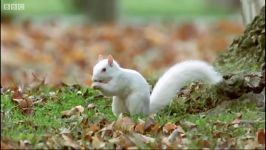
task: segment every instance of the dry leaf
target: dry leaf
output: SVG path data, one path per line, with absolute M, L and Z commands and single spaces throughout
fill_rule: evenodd
M 96 124 L 94 124 L 90 126 L 90 130 L 94 132 L 96 132 L 100 130 L 100 127 Z
M 255 150 L 253 149 L 258 149 L 259 146 L 258 146 L 257 142 L 256 142 L 252 140 L 248 140 L 246 145 L 245 145 L 244 149 L 250 150 L 252 149 Z
M 231 125 L 233 125 L 233 127 L 236 127 L 234 128 L 239 127 L 239 125 L 241 122 L 242 114 L 238 114 L 237 118 L 236 119 L 232 121 Z
M 115 123 L 115 125 L 114 125 L 116 129 L 121 129 L 123 131 L 130 131 L 134 130 L 135 123 L 134 122 L 131 118 L 127 117 L 123 117 L 121 114 Z
M 28 114 L 33 114 L 33 102 L 34 101 L 23 98 L 23 94 L 21 92 L 17 91 L 16 90 L 12 97 L 12 100 L 16 102 L 18 104 L 19 108 L 21 108 L 23 112 L 23 113 Z
M 159 131 L 161 127 L 162 126 L 158 123 L 156 123 L 151 127 L 150 132 L 152 133 L 156 133 L 156 135 Z
M 96 104 L 92 103 L 90 104 L 88 104 L 87 108 L 90 109 L 94 109 L 96 106 Z
M 149 117 L 145 120 L 144 130 L 147 131 L 145 130 L 150 130 L 153 126 L 155 124 L 155 120 L 153 118 Z
M 80 105 L 76 106 L 69 110 L 65 111 L 62 112 L 62 117 L 69 117 L 75 115 L 79 115 L 84 111 L 84 107 Z
M 259 131 L 257 133 L 257 140 L 259 144 L 265 144 L 265 130 L 263 129 L 259 129 Z
M 191 122 L 187 121 L 183 122 L 186 124 L 184 125 L 187 125 L 189 129 L 192 129 L 197 127 L 197 125 Z
M 105 144 L 105 143 L 100 140 L 97 136 L 93 136 L 92 139 L 92 144 L 93 148 L 99 149 L 104 148 Z
M 144 135 L 136 133 L 133 133 L 133 135 L 137 138 L 141 139 L 144 143 L 154 143 L 155 142 L 155 138 L 154 138 Z
M 168 123 L 164 125 L 163 130 L 164 133 L 169 134 L 170 133 L 178 127 L 174 124 L 172 123 Z
M 73 140 L 68 136 L 64 134 L 61 135 L 64 140 L 63 143 L 63 145 L 71 147 L 75 149 L 80 149 L 80 146 Z
M 142 122 L 142 123 L 137 124 L 135 127 L 135 132 L 137 132 L 143 134 L 144 132 L 144 124 L 146 124 Z

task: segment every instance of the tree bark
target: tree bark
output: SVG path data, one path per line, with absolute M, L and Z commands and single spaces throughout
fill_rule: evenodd
M 262 72 L 262 70 L 265 70 L 265 5 L 261 10 L 259 15 L 255 17 L 251 24 L 249 24 L 246 28 L 246 29 L 242 35 L 234 40 L 226 52 L 219 56 L 215 63 L 215 65 L 219 70 L 221 72 L 224 74 L 240 73 L 247 72 Z
M 98 23 L 112 23 L 116 21 L 117 21 L 118 17 L 119 5 L 119 1 L 117 0 L 88 0 L 87 3 L 87 13 L 91 21 Z

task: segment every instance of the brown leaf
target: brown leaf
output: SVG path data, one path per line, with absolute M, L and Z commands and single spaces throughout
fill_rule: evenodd
M 173 130 L 177 128 L 178 127 L 174 124 L 172 123 L 168 123 L 166 124 L 165 124 L 163 128 L 163 132 L 167 134 L 171 133 Z
M 94 132 L 96 132 L 100 130 L 100 127 L 96 124 L 94 124 L 90 126 L 90 130 Z
M 265 144 L 265 130 L 263 129 L 259 129 L 259 131 L 257 133 L 257 140 L 259 144 Z
M 23 99 L 23 95 L 20 91 L 16 90 L 15 90 L 12 96 L 13 101 L 14 100 L 19 99 Z
M 130 140 L 131 141 L 141 149 L 147 149 L 146 144 L 151 143 L 149 144 L 153 144 L 155 141 L 155 139 L 151 137 L 136 133 L 132 132 L 134 133 L 127 135 L 127 136 Z
M 200 140 L 199 143 L 203 148 L 210 148 L 211 147 L 210 143 L 206 140 Z
M 13 146 L 5 143 L 4 144 L 1 140 L 1 149 L 3 150 L 7 149 L 5 150 L 11 149 L 15 149 Z
M 33 102 L 34 101 L 30 100 L 24 98 L 22 93 L 18 91 L 15 91 L 15 92 L 12 97 L 12 100 L 16 102 L 18 105 L 18 107 L 22 109 L 23 113 L 28 114 L 33 114 Z
M 134 122 L 131 118 L 127 117 L 123 117 L 123 115 L 121 114 L 118 119 L 115 123 L 115 128 L 119 130 L 119 129 L 123 131 L 130 131 L 134 130 L 135 123 Z
M 168 142 L 171 143 L 175 142 L 178 138 L 179 142 L 181 138 L 181 132 L 179 132 L 179 129 L 175 129 L 169 136 L 168 138 Z
M 69 117 L 75 115 L 79 115 L 84 111 L 84 107 L 80 105 L 76 106 L 69 110 L 65 111 L 62 112 L 62 117 Z
M 63 143 L 64 146 L 68 146 L 73 148 L 76 149 L 80 149 L 80 147 L 71 137 L 64 134 L 61 135 L 64 140 Z
M 54 136 L 49 136 L 48 138 L 47 136 L 46 145 L 50 148 L 55 149 L 59 149 L 61 147 L 59 143 Z
M 259 145 L 257 144 L 258 143 L 252 140 L 248 140 L 246 145 L 245 145 L 244 149 L 259 149 Z
M 98 138 L 97 136 L 93 136 L 92 139 L 92 144 L 93 148 L 100 149 L 105 147 L 105 143 Z
M 90 124 L 89 123 L 89 119 L 86 117 L 84 117 L 81 122 L 82 123 L 80 123 L 83 129 L 88 128 Z
M 144 132 L 144 124 L 146 123 L 142 122 L 140 123 L 138 123 L 135 127 L 135 132 L 137 132 L 143 134 Z
M 220 128 L 226 126 L 224 125 L 228 125 L 226 123 L 222 122 L 219 120 L 218 120 L 213 124 L 218 128 Z
M 114 132 L 113 129 L 115 122 L 112 122 L 112 123 L 101 129 L 100 132 L 103 132 L 101 134 L 101 138 L 103 138 L 103 139 L 107 137 L 111 137 L 112 136 Z
M 145 130 L 150 130 L 155 124 L 156 123 L 154 119 L 150 117 L 148 117 L 145 121 L 144 130 L 147 131 Z
M 1 149 L 15 149 L 14 143 L 11 139 L 3 137 L 3 139 L 1 136 Z
M 145 143 L 154 143 L 155 142 L 155 138 L 154 138 L 144 135 L 136 133 L 134 133 L 132 134 L 136 137 L 134 138 L 137 138 L 144 142 Z
M 161 125 L 158 123 L 156 123 L 151 127 L 150 132 L 153 133 L 157 134 L 161 128 Z

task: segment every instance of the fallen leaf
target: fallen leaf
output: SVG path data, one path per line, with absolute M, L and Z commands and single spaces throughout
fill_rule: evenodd
M 153 118 L 149 117 L 145 120 L 144 130 L 147 131 L 145 130 L 150 130 L 156 122 L 155 121 Z
M 31 146 L 31 142 L 28 140 L 20 140 L 19 143 L 20 147 L 26 148 L 27 147 Z
M 100 127 L 96 124 L 94 124 L 90 126 L 90 130 L 94 132 L 96 132 L 100 130 Z
M 104 148 L 105 144 L 104 142 L 100 140 L 97 136 L 93 136 L 92 139 L 92 144 L 93 148 L 98 149 Z
M 142 123 L 138 123 L 135 127 L 135 132 L 137 132 L 143 134 L 144 132 L 144 127 L 145 123 L 141 122 Z
M 191 122 L 187 121 L 185 121 L 184 124 L 190 129 L 196 128 L 197 126 L 197 125 Z
M 171 123 L 168 123 L 164 125 L 163 128 L 163 132 L 166 134 L 168 134 L 172 132 L 172 130 L 173 132 L 175 128 L 176 130 L 177 126 L 175 124 Z
M 112 122 L 112 123 L 101 129 L 100 132 L 103 132 L 101 134 L 101 138 L 110 137 L 112 136 L 114 131 L 113 130 L 115 122 Z
M 90 109 L 94 109 L 96 106 L 96 104 L 92 103 L 90 104 L 88 104 L 87 108 Z
M 206 148 L 210 148 L 211 146 L 209 142 L 210 141 L 204 140 L 199 140 L 198 142 L 200 143 L 198 144 L 202 146 L 200 147 Z
M 257 133 L 257 140 L 259 144 L 265 144 L 265 130 L 263 129 L 259 129 L 259 131 Z
M 118 118 L 117 121 L 116 120 L 114 127 L 115 125 L 115 128 L 119 130 L 120 129 L 123 131 L 133 131 L 134 129 L 135 124 L 133 120 L 129 117 L 123 117 L 122 113 Z
M 161 128 L 161 125 L 158 123 L 156 123 L 151 127 L 150 132 L 156 134 L 157 134 Z
M 249 149 L 247 150 L 254 149 L 258 149 L 259 147 L 259 145 L 257 144 L 258 143 L 252 140 L 248 140 L 246 146 L 245 144 L 244 149 Z
M 80 146 L 72 139 L 68 136 L 64 134 L 61 135 L 64 140 L 63 143 L 64 146 L 68 146 L 73 148 L 76 149 L 80 149 Z
M 79 115 L 84 111 L 84 107 L 80 105 L 76 106 L 69 110 L 65 111 L 62 112 L 62 117 L 69 117 L 75 115 Z
M 32 100 L 26 99 L 24 98 L 22 93 L 19 91 L 15 91 L 12 97 L 12 100 L 16 102 L 18 105 L 18 107 L 22 109 L 23 113 L 28 114 L 33 114 L 33 102 Z
M 233 127 L 236 127 L 234 128 L 239 127 L 239 125 L 241 122 L 242 114 L 238 114 L 237 118 L 236 119 L 232 121 L 231 125 L 233 125 Z

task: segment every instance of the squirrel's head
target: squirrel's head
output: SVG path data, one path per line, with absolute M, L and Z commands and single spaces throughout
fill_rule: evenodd
M 119 68 L 119 66 L 117 62 L 115 61 L 111 55 L 109 55 L 107 59 L 103 59 L 102 55 L 99 55 L 98 58 L 98 63 L 94 66 L 93 70 L 92 81 L 95 82 L 101 82 L 106 83 L 112 79 L 117 72 Z

